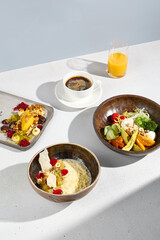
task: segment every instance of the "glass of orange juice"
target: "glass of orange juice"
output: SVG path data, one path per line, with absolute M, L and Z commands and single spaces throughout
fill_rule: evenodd
M 120 40 L 115 40 L 117 41 L 112 42 L 109 50 L 108 65 L 108 74 L 110 77 L 117 78 L 123 77 L 126 73 L 128 61 L 128 46 L 125 42 Z

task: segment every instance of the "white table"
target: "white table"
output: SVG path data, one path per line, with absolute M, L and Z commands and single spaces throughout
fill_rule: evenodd
M 92 121 L 94 111 L 99 104 L 106 99 L 112 96 L 120 94 L 137 94 L 150 98 L 160 104 L 160 41 L 153 42 L 130 47 L 129 52 L 129 61 L 128 70 L 126 76 L 120 79 L 111 79 L 106 76 L 107 51 L 83 56 L 76 59 L 68 59 L 39 65 L 7 72 L 0 73 L 0 90 L 24 97 L 50 105 L 54 107 L 54 116 L 38 142 L 28 151 L 22 152 L 4 145 L 0 144 L 0 239 L 4 240 L 17 239 L 38 240 L 55 239 L 53 240 L 65 239 L 69 240 L 75 239 L 79 240 L 83 239 L 100 240 L 104 239 L 113 240 L 131 240 L 160 240 L 160 149 L 147 156 L 140 158 L 133 158 L 121 155 L 112 151 L 104 146 L 99 140 L 94 131 Z M 85 197 L 77 201 L 70 203 L 58 204 L 44 199 L 33 191 L 29 183 L 27 177 L 27 169 L 28 163 L 33 155 L 43 147 L 60 142 L 71 142 L 80 144 L 88 148 L 94 152 L 99 159 L 102 169 L 99 181 L 94 189 Z M 60 104 L 56 99 L 54 93 L 56 82 L 62 79 L 64 75 L 73 69 L 84 70 L 93 74 L 94 78 L 101 81 L 103 92 L 101 97 L 96 104 L 86 109 L 71 109 Z

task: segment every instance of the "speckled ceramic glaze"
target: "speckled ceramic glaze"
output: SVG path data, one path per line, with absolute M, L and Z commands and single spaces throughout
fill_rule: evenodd
M 39 153 L 43 151 L 45 148 L 40 151 L 32 158 L 29 164 L 28 169 L 28 177 L 31 184 L 34 190 L 43 197 L 49 200 L 57 202 L 67 202 L 76 200 L 83 197 L 84 196 L 91 191 L 97 182 L 99 178 L 100 172 L 100 166 L 99 162 L 97 158 L 92 152 L 85 148 L 79 145 L 70 143 L 60 143 L 62 144 L 58 144 L 47 147 L 46 148 L 48 150 L 50 159 L 51 158 L 62 159 L 69 159 L 82 160 L 86 167 L 87 167 L 91 174 L 92 180 L 91 185 L 82 190 L 81 191 L 74 194 L 59 195 L 47 193 L 39 188 L 36 182 L 36 176 L 37 174 L 41 169 L 38 159 L 39 159 Z
M 120 95 L 113 97 L 106 100 L 102 103 L 99 105 L 94 114 L 93 121 L 94 127 L 97 134 L 97 135 L 102 142 L 104 144 L 112 150 L 122 154 L 134 156 L 142 156 L 147 154 L 155 150 L 160 147 L 160 105 L 153 101 L 147 98 L 141 96 L 135 95 Z M 133 111 L 136 107 L 140 108 L 144 108 L 149 112 L 151 119 L 155 121 L 158 125 L 159 126 L 157 130 L 156 131 L 156 136 L 155 145 L 145 151 L 136 152 L 132 151 L 125 151 L 115 147 L 106 141 L 103 131 L 104 127 L 109 124 L 108 120 L 108 116 L 112 115 L 112 114 L 117 112 L 117 113 L 121 114 L 126 111 Z

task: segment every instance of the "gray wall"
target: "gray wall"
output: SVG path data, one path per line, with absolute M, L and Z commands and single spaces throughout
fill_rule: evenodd
M 106 50 L 109 48 L 109 43 L 115 39 L 123 39 L 129 43 L 129 45 L 141 43 L 160 39 L 160 0 L 70 0 L 0 0 L 0 71 L 4 71 L 56 60 Z

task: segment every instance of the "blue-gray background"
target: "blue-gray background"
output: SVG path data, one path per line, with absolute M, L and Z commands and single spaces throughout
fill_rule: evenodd
M 56 0 L 0 0 L 0 71 L 4 71 L 61 59 L 100 51 L 107 50 L 111 41 L 117 39 L 122 39 L 126 41 L 131 45 L 160 39 L 160 0 Z

